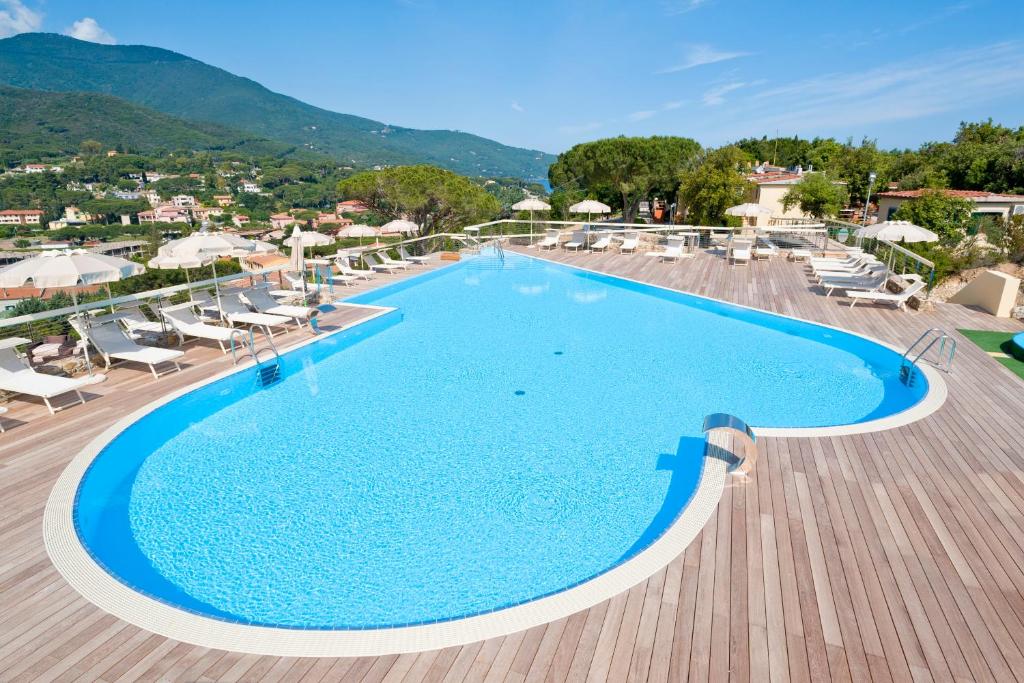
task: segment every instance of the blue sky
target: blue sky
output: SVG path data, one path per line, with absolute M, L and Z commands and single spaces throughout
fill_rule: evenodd
M 325 108 L 416 128 L 453 128 L 483 135 L 510 144 L 558 152 L 578 142 L 613 135 L 679 134 L 713 146 L 748 135 L 798 134 L 877 139 L 886 148 L 950 138 L 960 120 L 993 119 L 1015 127 L 1024 122 L 1024 0 L 864 0 L 860 2 L 700 0 L 482 2 L 469 0 L 377 0 L 373 2 L 249 0 L 245 3 L 190 0 L 157 3 L 120 0 L 0 0 L 0 37 L 30 30 L 64 32 L 93 41 L 151 45 L 172 49 L 255 80 L 274 90 Z

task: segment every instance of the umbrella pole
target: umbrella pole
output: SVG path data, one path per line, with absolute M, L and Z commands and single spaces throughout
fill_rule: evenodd
M 112 294 L 110 284 L 109 282 L 105 283 L 107 294 L 108 292 L 108 304 L 110 309 L 110 313 L 113 314 L 114 312 L 114 306 L 112 300 Z
M 83 335 L 81 341 L 87 368 L 88 375 L 92 378 L 93 374 L 88 347 L 88 338 Z M 77 298 L 77 291 L 72 287 L 72 296 L 76 319 L 80 315 Z M 88 321 L 83 318 L 82 320 L 83 328 L 88 327 Z
M 532 208 L 530 211 L 530 245 L 534 244 L 533 243 L 534 225 L 533 227 L 534 219 L 534 212 Z
M 221 302 L 219 287 L 219 284 L 217 280 L 217 276 L 215 264 L 217 258 L 214 258 L 211 264 L 214 279 L 216 300 L 217 303 L 218 313 L 221 319 L 225 318 L 224 317 Z

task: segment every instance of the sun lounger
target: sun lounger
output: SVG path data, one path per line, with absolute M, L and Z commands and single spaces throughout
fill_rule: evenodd
M 430 260 L 428 256 L 413 256 L 405 249 L 404 245 L 398 245 L 397 249 L 400 256 L 403 261 L 410 262 L 417 265 L 424 265 Z
M 355 269 L 348 264 L 348 257 L 340 257 L 335 260 L 335 262 L 341 274 L 364 280 L 370 280 L 373 276 L 373 270 Z
M 182 304 L 162 308 L 161 313 L 165 319 L 179 334 L 180 338 L 189 337 L 216 341 L 224 354 L 230 350 L 224 345 L 227 342 L 234 357 L 236 340 L 244 340 L 244 334 L 242 330 L 204 323 L 193 310 L 194 302 L 187 302 Z
M 365 262 L 373 271 L 378 272 L 394 273 L 397 266 L 383 263 L 374 253 L 365 253 L 363 256 Z
M 874 291 L 881 289 L 884 285 L 888 278 L 886 272 L 881 272 L 873 275 L 848 278 L 838 278 L 823 280 L 820 284 L 826 292 L 826 297 L 831 296 L 832 293 L 838 290 L 848 292 L 853 290 Z
M 560 231 L 557 229 L 548 229 L 544 238 L 543 238 L 537 243 L 537 247 L 542 250 L 548 250 L 555 249 L 558 245 L 560 237 Z
M 639 246 L 640 240 L 636 233 L 626 234 L 623 240 L 622 244 L 619 249 L 620 253 L 636 253 Z
M 412 264 L 409 262 L 401 260 L 396 260 L 391 258 L 386 250 L 375 252 L 374 255 L 385 265 L 402 269 L 406 269 Z
M 319 313 L 318 309 L 309 307 L 279 304 L 272 298 L 265 289 L 250 288 L 242 291 L 243 298 L 260 313 L 282 316 L 295 320 L 297 324 L 305 323 L 309 326 L 311 331 L 316 331 L 312 321 Z
M 74 391 L 80 403 L 86 402 L 79 390 L 91 382 L 86 379 L 74 379 L 42 374 L 27 366 L 16 354 L 15 346 L 29 343 L 28 339 L 15 337 L 0 340 L 0 390 L 12 393 L 34 396 L 42 399 L 51 414 L 68 406 L 54 408 L 49 399 Z
M 599 251 L 603 252 L 607 250 L 611 245 L 611 236 L 605 235 L 600 237 L 597 241 L 592 244 L 590 248 L 593 251 Z
M 136 339 L 145 336 L 161 336 L 167 333 L 168 327 L 163 323 L 155 321 L 150 321 L 143 313 L 139 306 L 129 306 L 124 308 L 118 309 L 117 313 L 119 319 L 131 338 Z
M 287 329 L 288 324 L 293 320 L 289 317 L 264 313 L 253 312 L 242 302 L 239 294 L 222 295 L 222 305 L 226 320 L 232 326 L 238 324 L 260 326 L 265 327 L 269 336 L 273 338 L 273 327 L 281 327 Z
M 851 304 L 851 308 L 855 306 L 858 301 L 867 301 L 875 303 L 891 303 L 899 310 L 905 310 L 908 300 L 925 288 L 926 282 L 919 280 L 913 282 L 905 289 L 899 293 L 893 293 L 886 291 L 848 291 L 847 296 L 852 299 Z
M 585 247 L 587 242 L 587 233 L 584 231 L 574 231 L 569 241 L 568 241 L 563 245 L 563 249 L 567 251 L 571 249 L 578 252 L 581 248 Z
M 73 319 L 69 321 L 82 338 L 87 340 L 104 360 L 108 370 L 115 360 L 140 363 L 148 366 L 155 379 L 161 377 L 155 366 L 166 363 L 172 363 L 177 371 L 181 370 L 179 359 L 184 355 L 183 351 L 139 345 L 127 335 L 115 321 L 98 324 L 88 324 L 82 319 Z
M 728 260 L 735 264 L 748 264 L 752 257 L 752 242 L 743 240 L 734 240 L 728 250 Z

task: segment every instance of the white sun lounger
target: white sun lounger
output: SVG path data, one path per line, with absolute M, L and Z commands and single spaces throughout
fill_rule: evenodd
M 389 255 L 386 250 L 375 252 L 374 255 L 385 265 L 386 265 L 403 269 L 407 269 L 412 263 L 405 261 L 392 259 Z
M 194 302 L 188 302 L 181 304 L 162 308 L 161 313 L 171 326 L 177 331 L 182 338 L 187 337 L 216 341 L 224 354 L 230 349 L 224 345 L 227 341 L 233 356 L 235 355 L 235 343 L 236 339 L 244 342 L 244 334 L 243 330 L 204 323 L 193 311 Z
M 854 290 L 874 291 L 879 290 L 883 287 L 888 278 L 887 273 L 883 271 L 873 275 L 848 278 L 839 278 L 823 280 L 820 284 L 825 289 L 827 297 L 837 290 L 848 292 Z
M 571 239 L 564 244 L 563 247 L 566 251 L 570 250 L 577 251 L 586 246 L 587 238 L 587 233 L 584 231 L 574 231 L 572 234 Z
M 370 280 L 373 276 L 373 270 L 355 269 L 349 265 L 347 257 L 340 257 L 335 260 L 335 262 L 341 273 L 341 274 L 365 280 Z
M 639 246 L 640 240 L 635 232 L 624 237 L 622 244 L 619 249 L 620 253 L 631 253 L 635 254 L 637 251 Z
M 252 312 L 242 301 L 239 294 L 222 295 L 221 301 L 226 320 L 232 326 L 238 324 L 260 326 L 265 327 L 269 336 L 273 338 L 273 327 L 281 327 L 287 329 L 288 324 L 292 322 L 291 318 L 279 315 Z
M 590 247 L 592 251 L 600 251 L 605 252 L 611 245 L 611 239 L 609 235 L 604 235 L 595 242 Z
M 305 323 L 309 326 L 311 331 L 315 331 L 313 320 L 319 313 L 318 309 L 309 307 L 279 304 L 272 298 L 266 290 L 254 288 L 242 290 L 241 296 L 260 313 L 282 316 L 292 319 L 298 324 Z
M 136 306 L 129 306 L 127 307 L 118 309 L 117 313 L 120 321 L 128 332 L 131 337 L 136 338 L 147 335 L 160 335 L 164 334 L 169 330 L 164 323 L 147 320 L 140 307 Z
M 399 245 L 397 249 L 402 260 L 406 262 L 410 262 L 417 265 L 424 265 L 431 259 L 427 256 L 414 256 L 408 253 L 408 252 L 403 245 Z
M 396 267 L 400 267 L 384 263 L 373 253 L 365 253 L 363 256 L 365 262 L 373 271 L 378 272 L 394 273 Z
M 867 301 L 875 303 L 891 303 L 899 310 L 906 310 L 906 305 L 909 299 L 921 291 L 927 284 L 922 281 L 915 281 L 900 293 L 893 293 L 885 291 L 848 291 L 847 296 L 852 299 L 851 304 L 851 308 L 855 306 L 858 301 Z
M 729 256 L 728 260 L 735 264 L 741 263 L 748 264 L 752 257 L 752 242 L 743 240 L 734 240 L 729 248 Z
M 73 318 L 69 321 L 76 331 L 92 345 L 103 359 L 108 370 L 112 365 L 114 360 L 139 363 L 148 366 L 155 379 L 161 377 L 155 366 L 166 363 L 172 363 L 177 371 L 181 370 L 179 359 L 185 354 L 179 350 L 139 345 L 126 334 L 115 321 L 86 326 L 82 320 Z
M 85 399 L 80 392 L 81 388 L 89 384 L 89 380 L 81 379 L 77 380 L 63 377 L 41 374 L 29 367 L 16 355 L 15 346 L 30 343 L 28 339 L 15 337 L 0 340 L 0 390 L 12 393 L 34 396 L 42 399 L 51 415 L 58 410 L 71 406 L 61 406 L 55 409 L 49 399 L 74 391 L 80 403 L 85 403 Z
M 536 246 L 542 250 L 548 250 L 555 249 L 558 245 L 560 237 L 560 231 L 557 229 L 548 229 L 544 238 L 539 241 Z

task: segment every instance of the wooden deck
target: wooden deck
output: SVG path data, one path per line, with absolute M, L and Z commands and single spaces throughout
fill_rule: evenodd
M 226 367 L 231 363 L 213 347 L 189 345 L 186 371 L 154 382 L 145 369 L 116 368 L 88 405 L 49 416 L 40 404 L 13 401 L 0 449 L 0 680 L 338 681 L 817 680 L 1011 680 L 1024 677 L 1024 383 L 962 337 L 945 406 L 927 419 L 889 431 L 848 437 L 763 440 L 763 455 L 749 484 L 730 486 L 703 533 L 669 566 L 627 592 L 571 617 L 510 636 L 439 651 L 361 659 L 297 659 L 251 656 L 196 647 L 152 635 L 104 613 L 77 595 L 53 569 L 43 548 L 40 526 L 48 490 L 78 447 L 123 414 L 154 397 Z M 942 305 L 921 314 L 846 304 L 813 291 L 800 265 L 779 260 L 735 268 L 708 254 L 673 266 L 645 256 L 551 255 L 581 266 L 847 328 L 904 346 L 929 327 L 1021 330 L 1024 326 L 958 306 Z M 352 312 L 323 316 L 326 327 Z

